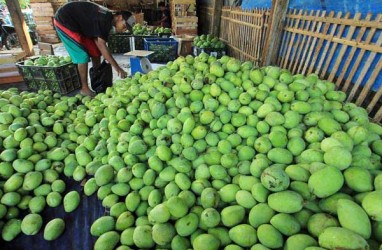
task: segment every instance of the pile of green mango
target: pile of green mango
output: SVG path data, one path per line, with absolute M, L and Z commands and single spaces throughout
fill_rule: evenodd
M 224 42 L 220 41 L 218 37 L 214 37 L 213 35 L 209 34 L 202 34 L 204 35 L 197 36 L 194 38 L 193 45 L 196 47 L 203 49 L 224 49 L 225 47 L 225 46 Z
M 45 56 L 40 56 L 36 58 L 32 59 L 28 59 L 24 61 L 24 65 L 27 66 L 39 66 L 58 67 L 72 62 L 72 60 L 70 56 L 59 56 L 51 55 L 47 55 Z
M 137 23 L 138 24 L 134 24 L 133 28 L 132 28 L 134 36 L 135 35 L 149 35 L 153 33 L 153 29 L 152 27 L 148 27 L 148 26 Z
M 39 214 L 46 206 L 57 207 L 63 203 L 66 212 L 74 211 L 80 202 L 80 194 L 67 189 L 60 177 L 65 176 L 84 183 L 83 191 L 86 196 L 96 195 L 109 213 L 93 222 L 89 233 L 97 238 L 93 249 L 165 249 L 226 250 L 247 249 L 255 250 L 272 249 L 298 250 L 343 249 L 380 249 L 382 242 L 382 126 L 369 121 L 367 110 L 346 101 L 346 94 L 336 90 L 333 83 L 320 79 L 315 75 L 292 75 L 289 71 L 273 66 L 256 68 L 251 61 L 243 62 L 225 55 L 219 59 L 203 53 L 196 57 L 181 57 L 145 75 L 138 73 L 127 79 L 115 81 L 112 87 L 92 98 L 79 95 L 68 97 L 46 91 L 34 93 L 22 92 L 12 89 L 0 92 L 0 228 L 3 240 L 11 241 L 21 233 L 32 235 L 38 233 L 46 223 L 44 234 L 46 240 L 56 240 L 65 230 L 65 222 L 59 217 L 47 223 Z
M 172 32 L 171 28 L 159 27 L 158 27 L 154 29 L 153 33 L 156 34 L 171 34 Z

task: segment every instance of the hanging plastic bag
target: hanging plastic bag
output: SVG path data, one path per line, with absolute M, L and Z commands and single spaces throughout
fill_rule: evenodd
M 101 64 L 97 67 L 96 68 L 92 67 L 90 69 L 89 75 L 90 73 L 91 88 L 94 92 L 98 94 L 98 93 L 105 92 L 107 88 L 112 86 L 113 75 L 112 70 L 112 66 L 105 60 L 103 60 Z

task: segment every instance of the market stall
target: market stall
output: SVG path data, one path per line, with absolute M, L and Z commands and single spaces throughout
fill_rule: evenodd
M 382 249 L 382 172 L 381 41 L 381 14 L 344 13 L 335 11 L 293 9 L 294 3 L 276 0 L 263 8 L 244 8 L 221 5 L 221 1 L 202 1 L 195 3 L 199 16 L 194 16 L 189 0 L 174 0 L 170 2 L 176 22 L 189 16 L 198 21 L 200 33 L 187 26 L 172 25 L 172 34 L 149 25 L 139 24 L 114 47 L 127 52 L 141 47 L 149 59 L 163 64 L 153 70 L 137 71 L 125 79 L 118 79 L 104 92 L 92 97 L 50 89 L 41 83 L 31 91 L 20 91 L 15 88 L 0 91 L 0 245 L 5 249 L 93 249 L 97 250 L 162 249 L 229 250 L 252 249 L 316 250 L 323 249 Z M 43 76 L 63 74 L 71 59 L 49 56 L 25 60 L 20 66 L 34 80 L 37 67 Z M 180 56 L 176 35 L 190 35 L 191 50 Z M 62 84 L 75 83 L 74 79 L 65 78 Z M 188 34 L 182 34 L 178 30 L 193 30 Z M 249 1 L 242 1 L 246 7 Z

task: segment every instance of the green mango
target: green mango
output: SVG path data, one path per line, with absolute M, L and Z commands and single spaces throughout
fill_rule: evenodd
M 168 207 L 164 204 L 158 204 L 151 210 L 149 214 L 149 218 L 152 222 L 159 223 L 164 223 L 168 221 L 169 220 L 171 215 Z
M 344 178 L 342 174 L 338 168 L 331 166 L 327 166 L 323 168 L 314 172 L 310 177 L 308 181 L 309 188 L 313 194 L 320 198 L 324 198 L 334 194 L 340 190 L 344 183 Z
M 65 223 L 63 219 L 59 218 L 55 218 L 47 223 L 44 230 L 44 234 L 43 236 L 45 240 L 50 241 L 57 239 L 63 232 L 65 228 Z
M 192 243 L 193 249 L 198 250 L 218 250 L 220 245 L 220 241 L 215 236 L 208 234 L 200 234 L 194 239 Z
M 318 244 L 316 240 L 312 237 L 306 234 L 295 234 L 295 235 L 288 237 L 286 241 L 284 246 L 284 250 L 300 250 L 304 249 L 304 250 L 308 247 L 314 246 L 318 246 Z
M 270 160 L 276 163 L 287 164 L 288 164 L 292 163 L 293 159 L 293 156 L 291 152 L 283 148 L 272 148 L 267 154 L 269 160 Z
M 143 225 L 141 226 L 137 226 L 134 231 L 133 236 L 133 240 L 135 245 L 140 248 L 150 248 L 154 246 L 156 244 L 155 243 L 152 237 L 152 227 L 148 225 Z
M 256 230 L 251 226 L 247 224 L 241 224 L 231 228 L 229 231 L 229 235 L 230 239 L 238 245 L 242 247 L 249 247 L 253 245 L 257 242 L 257 237 Z
M 110 231 L 101 235 L 96 241 L 94 245 L 94 250 L 110 250 L 115 249 L 116 245 L 119 243 L 120 239 L 120 234 L 115 231 Z
M 269 224 L 263 224 L 258 227 L 257 232 L 257 236 L 260 243 L 266 247 L 273 249 L 282 247 L 284 242 L 283 241 L 283 237 L 282 235 L 276 228 Z
M 339 199 L 337 205 L 337 212 L 339 221 L 342 227 L 350 230 L 358 234 L 367 239 L 371 236 L 371 224 L 367 214 L 358 204 L 350 200 L 344 199 Z
M 22 174 L 18 173 L 11 175 L 5 182 L 3 188 L 3 190 L 6 192 L 13 192 L 18 190 L 23 184 L 24 179 Z
M 23 186 L 22 186 L 24 190 L 31 191 L 38 187 L 42 183 L 43 179 L 43 176 L 41 172 L 29 172 L 25 175 L 24 179 Z
M 322 117 L 318 122 L 318 126 L 325 134 L 330 136 L 331 135 L 336 132 L 341 130 L 342 129 L 340 123 L 333 119 L 328 117 Z
M 95 177 L 96 183 L 98 186 L 102 186 L 112 181 L 114 177 L 114 168 L 110 165 L 104 165 L 97 169 L 97 170 L 94 177 Z
M 231 205 L 233 206 L 228 206 L 224 208 L 223 209 L 221 212 L 221 221 L 223 224 L 224 225 L 228 227 L 232 227 L 239 224 L 243 221 L 245 214 L 245 209 L 242 207 L 238 205 Z
M 287 236 L 290 236 L 296 234 L 300 231 L 301 227 L 298 220 L 296 218 L 289 214 L 283 213 L 278 213 L 271 218 L 270 223 L 273 227 L 283 234 Z
M 334 217 L 328 214 L 322 213 L 318 213 L 311 216 L 308 221 L 307 227 L 310 234 L 315 237 L 318 237 L 326 228 L 331 227 L 336 227 L 340 226 L 338 220 Z
M 382 200 L 382 190 L 376 190 L 366 195 L 362 201 L 362 206 L 363 208 L 371 219 L 377 221 L 382 221 L 382 208 L 381 204 Z
M 40 214 L 27 214 L 23 219 L 21 223 L 21 231 L 26 235 L 36 235 L 40 230 L 42 226 L 43 220 Z
M 328 165 L 336 167 L 341 170 L 343 170 L 347 168 L 351 165 L 352 161 L 352 154 L 346 149 L 342 147 L 335 146 L 330 148 L 324 153 L 324 162 Z
M 69 154 L 69 150 L 66 148 L 55 148 L 53 149 L 47 153 L 47 159 L 54 161 L 61 161 L 65 159 Z
M 18 219 L 9 219 L 4 225 L 2 229 L 2 236 L 3 240 L 7 241 L 11 241 L 18 236 L 21 232 L 21 227 L 22 221 Z
M 347 186 L 353 190 L 358 193 L 372 191 L 373 189 L 373 181 L 372 176 L 368 170 L 360 167 L 350 167 L 344 171 L 345 182 Z
M 300 194 L 296 192 L 287 190 L 288 191 L 283 191 L 275 193 L 270 194 L 268 197 L 268 203 L 270 207 L 274 210 L 278 212 L 285 213 L 294 213 L 300 211 L 303 207 L 303 199 Z
M 260 203 L 256 205 L 250 210 L 248 217 L 249 224 L 255 228 L 257 228 L 262 224 L 269 223 L 271 219 L 275 214 L 275 211 L 266 203 Z
M 361 236 L 354 232 L 348 229 L 339 227 L 329 227 L 324 230 L 319 236 L 319 246 L 329 249 L 356 249 L 363 250 L 369 249 L 367 241 Z
M 72 191 L 68 193 L 64 196 L 63 202 L 64 204 L 64 211 L 68 213 L 73 211 L 78 207 L 80 200 L 80 196 L 78 192 L 76 191 Z
M 155 224 L 152 228 L 152 237 L 155 243 L 160 246 L 163 246 L 170 243 L 176 234 L 176 233 L 175 229 L 173 225 L 169 223 L 164 223 L 162 224 Z
M 15 170 L 20 173 L 27 173 L 33 170 L 34 169 L 34 165 L 31 161 L 23 159 L 15 159 L 17 160 L 13 161 L 12 165 Z
M 262 172 L 261 177 L 261 183 L 262 183 L 264 187 L 271 191 L 276 192 L 282 191 L 288 188 L 288 187 L 290 183 L 290 179 L 284 170 L 273 166 L 267 168 Z
M 90 229 L 90 231 L 91 235 L 96 236 L 100 236 L 105 233 L 110 231 L 114 230 L 115 226 L 115 220 L 113 217 L 109 216 L 103 216 L 94 221 Z

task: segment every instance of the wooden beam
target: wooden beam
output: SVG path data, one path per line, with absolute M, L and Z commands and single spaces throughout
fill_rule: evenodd
M 27 26 L 22 13 L 20 5 L 18 0 L 8 0 L 7 2 L 6 0 L 7 7 L 11 16 L 12 22 L 19 40 L 21 47 L 25 52 L 27 56 L 31 56 L 35 54 L 34 53 L 32 41 L 29 34 Z
M 275 65 L 277 60 L 278 51 L 282 36 L 283 29 L 284 23 L 285 18 L 289 2 L 289 0 L 272 0 L 272 6 L 270 14 L 270 20 L 269 27 L 264 48 L 263 57 L 262 61 L 263 65 Z
M 223 0 L 214 0 L 213 7 L 212 26 L 212 33 L 213 35 L 218 37 L 220 32 L 221 15 L 222 11 L 223 4 Z

